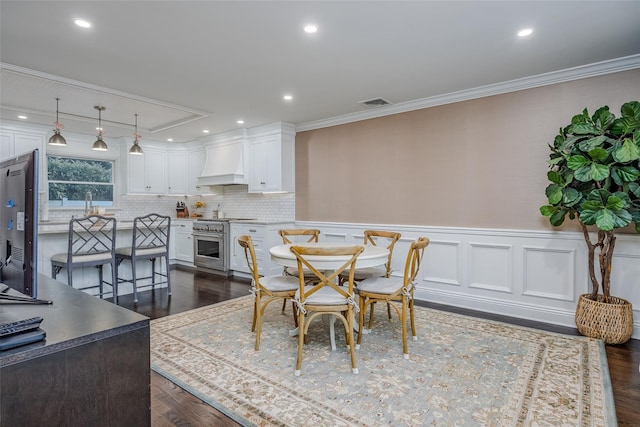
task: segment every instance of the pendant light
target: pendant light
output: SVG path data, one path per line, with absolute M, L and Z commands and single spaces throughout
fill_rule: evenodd
M 134 139 L 133 144 L 129 151 L 129 154 L 134 155 L 140 155 L 144 154 L 142 149 L 139 145 L 139 140 L 140 136 L 137 132 L 137 114 L 135 114 L 135 124 Z
M 55 124 L 54 122 L 55 127 L 53 131 L 55 133 L 51 137 L 48 142 L 49 145 L 60 146 L 66 146 L 67 143 L 63 136 L 60 134 L 60 130 L 65 126 L 60 123 L 58 118 L 59 114 L 58 106 L 59 98 L 55 98 L 56 100 L 56 119 Z
M 97 140 L 93 143 L 92 149 L 98 151 L 107 151 L 108 147 L 106 143 L 102 140 L 103 131 L 101 123 L 101 112 L 106 109 L 105 107 L 101 106 L 94 106 L 94 108 L 98 110 L 99 114 L 99 128 L 98 126 L 99 131 L 97 136 Z

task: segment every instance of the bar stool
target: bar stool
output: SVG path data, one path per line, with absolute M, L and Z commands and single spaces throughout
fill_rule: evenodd
M 137 290 L 138 286 L 145 287 L 150 286 L 154 289 L 157 284 L 167 284 L 168 291 L 168 295 L 171 295 L 171 289 L 169 269 L 169 238 L 171 217 L 153 213 L 143 216 L 134 218 L 134 224 L 132 240 L 132 245 L 128 247 L 123 247 L 115 249 L 117 282 L 122 283 L 133 283 L 134 303 L 138 302 Z M 150 276 L 141 277 L 137 277 L 136 268 L 136 262 L 139 260 L 147 260 L 151 261 L 152 271 Z M 118 269 L 120 265 L 125 260 L 129 260 L 131 263 L 132 279 L 121 278 L 118 274 Z M 156 270 L 156 259 L 165 257 L 166 274 Z M 146 279 L 151 279 L 151 283 L 144 285 L 138 285 L 137 281 Z M 164 280 L 156 283 L 156 276 L 162 276 Z
M 83 290 L 99 288 L 99 295 L 102 299 L 105 293 L 103 287 L 104 283 L 112 286 L 113 301 L 117 304 L 117 273 L 115 253 L 116 219 L 112 217 L 108 217 L 97 215 L 91 215 L 86 217 L 73 219 L 69 222 L 68 245 L 67 252 L 56 254 L 51 257 L 52 278 L 56 279 L 57 275 L 63 268 L 67 270 L 67 284 L 73 288 L 73 277 L 72 272 L 74 268 L 94 266 L 98 269 L 99 281 L 97 285 L 86 286 L 76 289 Z M 106 264 L 110 264 L 112 272 L 112 283 L 104 282 L 102 267 Z

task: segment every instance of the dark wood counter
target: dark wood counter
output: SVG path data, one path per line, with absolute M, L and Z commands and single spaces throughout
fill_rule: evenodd
M 43 275 L 39 275 L 38 298 L 53 300 L 53 305 L 31 305 L 0 300 L 0 323 L 38 316 L 44 317 L 41 328 L 47 332 L 46 340 L 0 352 L 0 426 L 40 426 L 44 425 L 71 426 L 87 425 L 96 426 L 150 426 L 150 375 L 149 318 L 74 289 Z

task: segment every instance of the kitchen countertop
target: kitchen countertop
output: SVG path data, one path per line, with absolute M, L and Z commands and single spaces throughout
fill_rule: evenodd
M 40 222 L 38 225 L 38 234 L 53 234 L 68 233 L 69 229 L 69 221 L 52 221 L 50 222 Z M 126 221 L 128 220 L 121 221 L 117 220 L 116 225 L 117 230 L 133 230 L 133 220 Z
M 69 228 L 69 221 L 49 221 L 47 222 L 40 222 L 38 225 L 38 234 L 54 234 L 67 233 Z M 229 219 L 229 223 L 240 223 L 249 224 L 266 225 L 286 223 L 291 223 L 295 220 L 270 220 L 248 219 Z M 118 230 L 133 230 L 133 220 L 117 220 L 116 226 Z M 195 221 L 209 218 L 172 218 L 171 222 L 184 221 Z

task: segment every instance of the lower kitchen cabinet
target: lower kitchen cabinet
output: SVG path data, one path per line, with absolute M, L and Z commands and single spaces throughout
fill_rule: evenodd
M 242 235 L 249 235 L 253 242 L 255 249 L 259 272 L 264 276 L 282 273 L 283 267 L 272 262 L 269 253 L 269 249 L 273 246 L 282 244 L 282 240 L 278 233 L 279 229 L 293 228 L 294 222 L 244 222 L 231 222 L 230 227 L 231 239 L 231 269 L 234 273 L 251 274 L 244 254 L 244 250 L 238 245 L 238 237 Z
M 194 254 L 194 249 L 192 233 L 192 226 L 193 224 L 191 220 L 173 220 L 173 226 L 174 233 L 173 238 L 175 251 L 174 258 L 177 261 L 181 264 L 186 265 L 193 266 Z

